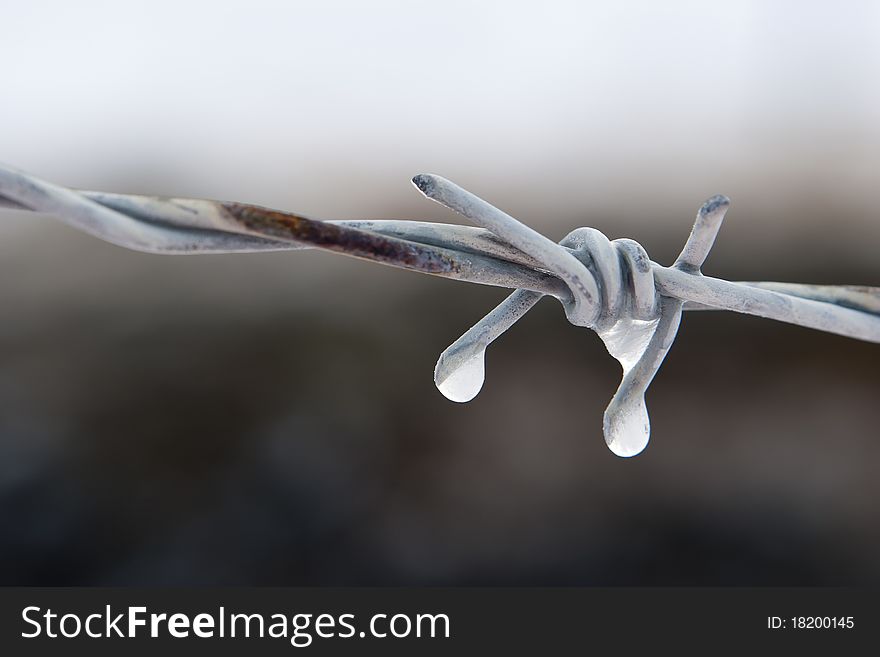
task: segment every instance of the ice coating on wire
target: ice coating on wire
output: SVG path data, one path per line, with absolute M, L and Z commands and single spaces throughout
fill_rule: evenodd
M 622 381 L 604 415 L 603 430 L 607 446 L 620 457 L 634 456 L 644 450 L 650 437 L 650 423 L 644 395 L 674 340 L 680 321 L 682 301 L 671 297 L 657 298 L 650 260 L 642 247 L 632 240 L 609 240 L 596 229 L 581 228 L 572 232 L 557 245 L 511 217 L 447 180 L 436 176 L 422 175 L 415 178 L 414 183 L 428 197 L 456 211 L 537 259 L 541 259 L 570 286 L 574 303 L 565 306 L 570 322 L 594 329 L 623 368 Z M 522 317 L 541 297 L 536 292 L 517 290 L 442 354 L 435 369 L 435 383 L 442 393 L 454 401 L 470 401 L 483 386 L 485 351 L 489 344 Z M 717 196 L 708 200 L 700 210 L 690 236 L 674 267 L 697 275 L 711 248 L 729 204 L 727 197 Z
M 680 256 L 670 268 L 652 262 L 640 244 L 628 239 L 611 240 L 592 228 L 577 228 L 557 244 L 448 180 L 425 173 L 412 180 L 421 193 L 472 220 L 478 227 L 398 220 L 365 220 L 327 221 L 246 204 L 196 199 L 154 197 L 72 190 L 0 164 L 0 207 L 47 213 L 84 232 L 126 248 L 160 254 L 244 253 L 315 248 L 455 280 L 510 288 L 516 291 L 442 353 L 435 369 L 435 383 L 448 399 L 470 401 L 484 384 L 486 348 L 546 295 L 558 299 L 571 323 L 594 330 L 623 368 L 622 380 L 605 413 L 603 429 L 607 444 L 616 455 L 631 456 L 645 449 L 651 431 L 644 395 L 675 338 L 682 310 L 726 310 L 768 318 L 872 342 L 880 342 L 880 288 L 857 286 L 825 286 L 767 282 L 734 282 L 703 276 L 700 269 L 712 246 L 730 201 L 719 195 L 704 203 Z

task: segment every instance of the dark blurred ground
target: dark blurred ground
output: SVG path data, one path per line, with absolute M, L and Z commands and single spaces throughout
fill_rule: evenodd
M 313 252 L 181 259 L 136 254 L 94 241 L 46 219 L 6 214 L 16 238 L 0 241 L 0 490 L 0 581 L 4 584 L 656 584 L 831 585 L 880 583 L 880 527 L 876 502 L 880 493 L 880 349 L 873 345 L 748 317 L 711 313 L 687 313 L 676 344 L 648 394 L 653 440 L 643 455 L 623 461 L 606 450 L 600 431 L 603 410 L 619 380 L 618 368 L 593 334 L 567 325 L 559 307 L 547 300 L 489 351 L 487 386 L 473 403 L 449 403 L 433 387 L 431 374 L 437 354 L 504 294 Z M 727 277 L 878 284 L 878 272 L 853 266 L 843 257 L 821 258 L 822 243 L 813 242 L 816 257 L 761 261 L 725 248 L 724 231 L 705 271 Z M 673 239 L 650 250 L 655 259 L 668 262 L 676 253 Z

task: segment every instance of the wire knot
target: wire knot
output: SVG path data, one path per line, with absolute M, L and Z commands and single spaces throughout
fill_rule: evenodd
M 610 240 L 599 231 L 591 228 L 577 228 L 557 244 L 493 206 L 439 176 L 420 175 L 413 181 L 426 196 L 460 213 L 535 260 L 544 268 L 560 278 L 567 286 L 569 295 L 561 299 L 570 323 L 594 330 L 603 341 L 609 353 L 620 362 L 623 372 L 621 383 L 604 414 L 603 431 L 607 445 L 617 455 L 627 457 L 640 453 L 647 445 L 650 435 L 650 423 L 644 395 L 673 342 L 679 325 L 683 304 L 679 298 L 658 294 L 652 262 L 641 245 L 630 239 Z M 485 352 L 488 345 L 521 318 L 544 295 L 533 291 L 517 290 L 441 354 L 435 369 L 435 382 L 439 390 L 451 400 L 460 402 L 472 400 L 481 389 L 485 376 Z M 717 196 L 708 200 L 698 213 L 694 227 L 681 254 L 673 266 L 696 276 L 713 243 L 729 204 L 727 197 Z
M 595 291 L 591 289 L 589 297 L 581 297 L 580 307 L 576 301 L 579 295 L 572 289 L 572 302 L 565 304 L 567 317 L 573 324 L 601 331 L 611 327 L 622 319 L 649 321 L 656 320 L 660 314 L 651 262 L 646 251 L 638 242 L 627 238 L 611 240 L 598 230 L 583 226 L 571 232 L 559 243 L 561 248 L 568 248 L 587 270 L 594 283 Z

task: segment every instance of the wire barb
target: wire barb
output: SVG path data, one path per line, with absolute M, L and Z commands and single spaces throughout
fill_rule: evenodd
M 427 197 L 471 220 L 477 227 L 398 220 L 325 221 L 246 204 L 206 200 L 153 197 L 71 190 L 0 164 L 0 207 L 52 214 L 73 227 L 120 246 L 150 253 L 173 254 L 237 253 L 317 248 L 392 266 L 469 282 L 510 288 L 515 291 L 442 353 L 435 368 L 435 384 L 447 398 L 461 403 L 476 397 L 485 379 L 485 350 L 547 294 L 560 301 L 570 323 L 594 330 L 623 368 L 622 380 L 604 414 L 603 430 L 607 446 L 617 455 L 627 457 L 640 453 L 648 443 L 651 429 L 644 395 L 675 339 L 683 310 L 719 309 L 760 316 L 880 344 L 880 287 L 824 286 L 766 282 L 732 282 L 704 276 L 701 271 L 731 202 L 725 196 L 713 196 L 701 207 L 682 252 L 670 268 L 651 261 L 641 244 L 629 239 L 610 240 L 593 228 L 577 228 L 557 244 L 489 203 L 440 176 L 420 173 L 411 181 Z

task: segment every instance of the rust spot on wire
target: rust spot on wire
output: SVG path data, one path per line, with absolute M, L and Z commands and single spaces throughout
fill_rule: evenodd
M 251 231 L 264 236 L 307 244 L 320 248 L 383 263 L 434 274 L 454 273 L 460 269 L 460 264 L 453 258 L 434 249 L 402 239 L 383 236 L 358 229 L 308 218 L 296 214 L 278 211 L 247 204 L 226 202 L 220 204 L 236 222 Z

